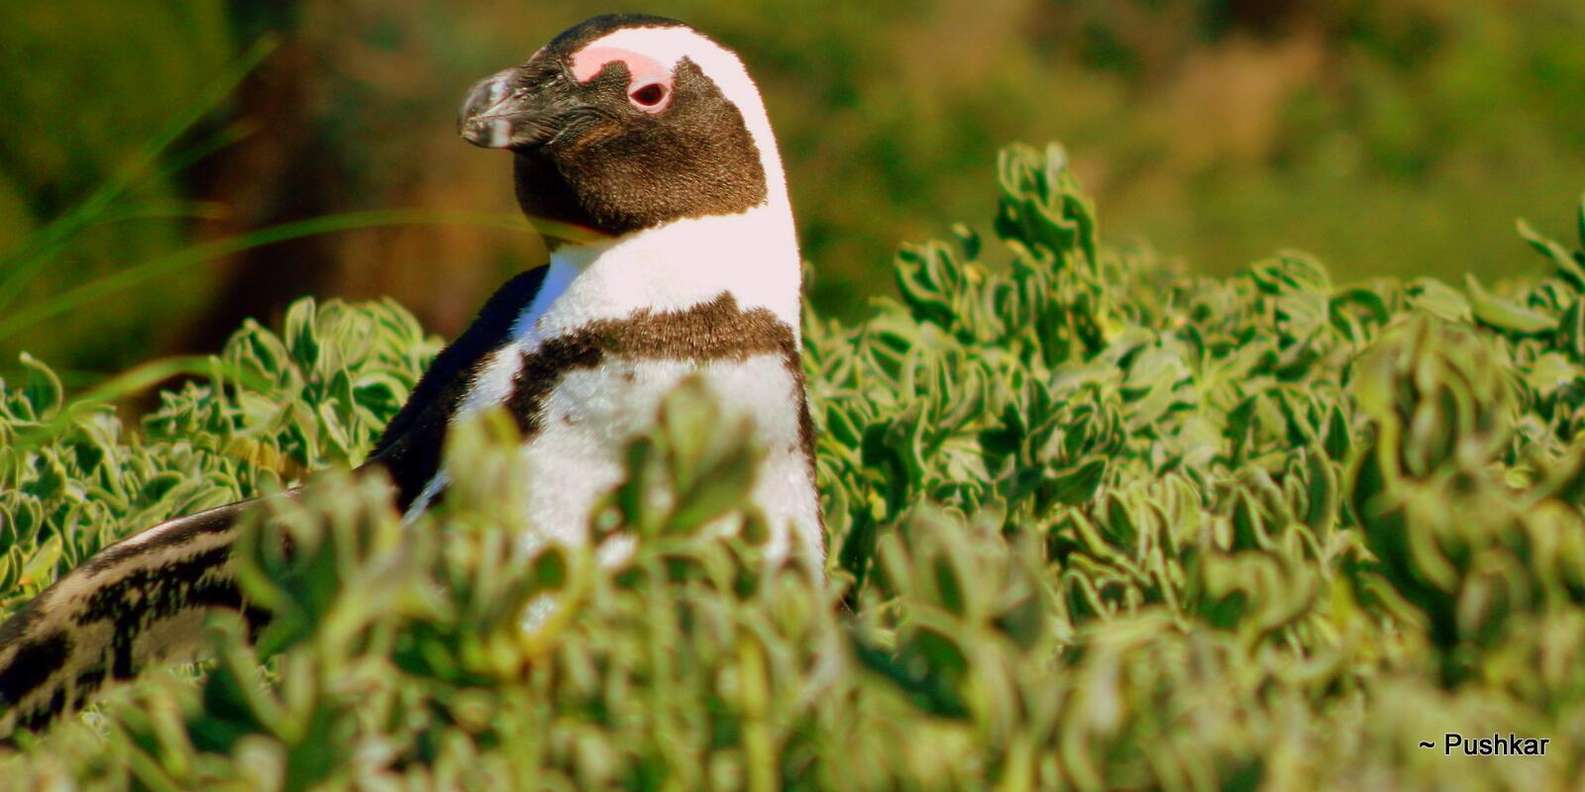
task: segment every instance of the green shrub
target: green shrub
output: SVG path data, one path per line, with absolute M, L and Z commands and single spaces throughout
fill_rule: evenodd
M 1313 258 L 1286 252 L 1226 279 L 1189 276 L 1140 253 L 1106 247 L 1060 151 L 1010 147 L 1000 159 L 995 255 L 972 232 L 903 250 L 895 262 L 901 297 L 856 326 L 806 316 L 806 353 L 829 545 L 828 586 L 757 563 L 757 531 L 727 541 L 695 530 L 707 518 L 743 507 L 754 450 L 711 425 L 709 400 L 685 388 L 668 399 L 657 431 L 634 442 L 627 485 L 612 494 L 596 525 L 641 536 L 630 563 L 603 570 L 582 552 L 511 553 L 523 522 L 504 497 L 517 474 L 510 423 L 489 415 L 457 432 L 447 457 L 457 485 L 444 508 L 403 529 L 381 481 L 317 473 L 308 497 L 255 522 L 238 553 L 247 592 L 280 616 L 253 647 L 237 619 L 213 621 L 214 660 L 189 673 L 152 673 L 2 759 L 7 778 L 160 788 L 303 788 L 320 784 L 578 788 L 1148 788 L 1561 786 L 1585 772 L 1585 354 L 1585 255 L 1522 229 L 1556 273 L 1507 290 L 1423 280 L 1338 286 Z M 47 367 L 0 391 L 3 599 L 12 608 L 105 543 L 174 514 L 255 494 L 361 458 L 437 347 L 397 305 L 302 302 L 279 335 L 249 324 L 228 343 L 208 381 L 168 394 L 138 432 L 125 431 L 107 407 L 68 410 Z M 1443 757 L 1443 733 L 1549 737 L 1544 758 Z M 639 497 L 656 480 L 676 493 L 664 506 Z

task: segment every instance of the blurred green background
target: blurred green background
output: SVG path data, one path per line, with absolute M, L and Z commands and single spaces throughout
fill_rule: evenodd
M 600 10 L 640 10 L 682 18 L 741 52 L 762 86 L 785 154 L 805 252 L 818 272 L 811 294 L 822 311 L 850 316 L 891 287 L 891 254 L 898 242 L 940 235 L 952 221 L 989 219 L 994 149 L 1012 140 L 1065 142 L 1114 242 L 1141 242 L 1202 272 L 1225 273 L 1284 247 L 1313 251 L 1345 280 L 1382 274 L 1525 275 L 1543 263 L 1522 253 L 1511 222 L 1521 216 L 1560 236 L 1585 179 L 1585 6 L 1580 0 L 967 0 L 836 2 L 809 0 L 666 0 L 601 8 L 564 0 L 449 3 L 438 0 L 57 0 L 3 3 L 0 16 L 0 260 L 43 262 L 34 276 L 13 278 L 5 314 L 169 253 L 284 222 L 346 211 L 400 207 L 481 213 L 514 211 L 506 156 L 469 147 L 454 135 L 454 110 L 471 81 L 524 58 L 556 32 Z M 271 321 L 293 296 L 394 296 L 440 333 L 455 334 L 496 284 L 545 256 L 532 234 L 466 225 L 422 225 L 315 236 L 201 262 L 0 338 L 0 375 L 15 370 L 18 350 L 29 350 L 84 384 L 153 355 L 214 350 L 248 315 Z M 36 247 L 45 224 L 72 211 L 182 114 L 201 108 L 204 88 L 263 36 L 279 43 L 116 207 L 45 259 L 3 253 Z

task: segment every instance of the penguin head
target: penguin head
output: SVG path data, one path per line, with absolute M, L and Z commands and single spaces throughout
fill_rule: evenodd
M 617 236 L 685 219 L 738 214 L 771 202 L 786 203 L 784 177 L 760 94 L 735 54 L 681 22 L 650 16 L 614 15 L 593 18 L 562 33 L 524 62 L 481 80 L 470 89 L 459 116 L 459 132 L 470 144 L 513 151 L 517 197 L 523 210 L 532 215 L 573 223 Z

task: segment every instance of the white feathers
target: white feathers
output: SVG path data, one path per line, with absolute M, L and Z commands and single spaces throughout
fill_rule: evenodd
M 807 468 L 799 444 L 796 384 L 778 355 L 761 355 L 742 362 L 722 361 L 697 364 L 686 361 L 610 360 L 595 369 L 572 371 L 560 381 L 543 404 L 543 429 L 523 450 L 528 476 L 523 488 L 526 511 L 549 539 L 574 544 L 585 541 L 593 502 L 621 482 L 625 444 L 654 424 L 662 398 L 687 376 L 697 375 L 722 405 L 721 426 L 746 418 L 751 422 L 756 441 L 769 451 L 756 480 L 755 497 L 774 529 L 768 555 L 784 558 L 792 534 L 812 535 L 819 540 L 812 490 L 800 488 L 798 482 L 808 482 Z M 527 544 L 537 544 L 541 537 L 527 537 Z M 816 540 L 811 558 L 820 557 Z
M 796 331 L 799 326 L 800 260 L 790 216 L 763 205 L 739 214 L 685 219 L 633 233 L 603 244 L 558 251 L 552 261 L 588 261 L 559 299 L 534 321 L 540 337 L 557 336 L 595 319 L 623 319 L 640 310 L 662 311 L 679 310 L 714 299 L 724 292 L 734 297 L 741 309 L 766 308 Z

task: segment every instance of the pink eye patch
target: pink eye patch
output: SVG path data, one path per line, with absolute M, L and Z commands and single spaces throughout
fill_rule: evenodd
M 592 46 L 579 51 L 573 56 L 571 64 L 573 76 L 580 82 L 589 82 L 609 64 L 619 62 L 625 65 L 629 74 L 628 94 L 643 111 L 656 112 L 664 108 L 669 102 L 672 91 L 672 74 L 670 69 L 651 57 L 631 50 L 612 47 Z M 658 95 L 658 99 L 647 101 Z

